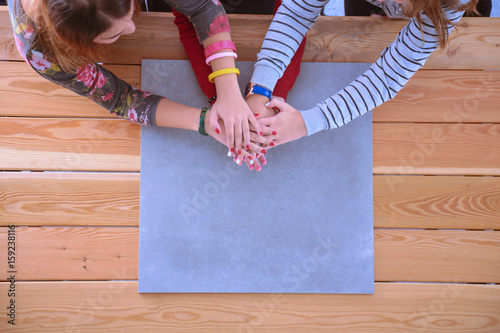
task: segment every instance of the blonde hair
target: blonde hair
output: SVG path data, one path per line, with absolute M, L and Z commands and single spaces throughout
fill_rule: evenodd
M 406 16 L 411 18 L 415 17 L 416 18 L 423 36 L 421 16 L 422 11 L 431 20 L 437 32 L 441 49 L 444 48 L 448 42 L 448 26 L 456 26 L 445 14 L 443 10 L 443 6 L 446 6 L 451 9 L 457 11 L 463 11 L 478 15 L 476 8 L 478 0 L 471 0 L 467 3 L 463 4 L 458 0 L 407 0 L 403 8 L 403 12 Z

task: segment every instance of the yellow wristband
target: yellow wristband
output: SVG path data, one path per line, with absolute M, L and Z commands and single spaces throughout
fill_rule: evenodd
M 226 68 L 228 69 L 224 69 L 216 71 L 212 73 L 208 76 L 209 82 L 214 83 L 214 78 L 221 75 L 233 73 L 237 74 L 238 77 L 240 74 L 240 73 L 239 69 L 235 68 Z

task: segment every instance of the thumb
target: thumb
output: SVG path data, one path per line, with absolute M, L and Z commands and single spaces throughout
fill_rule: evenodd
M 279 99 L 275 98 L 274 97 L 271 101 L 265 104 L 266 107 L 276 110 L 278 113 L 286 110 L 286 108 L 288 105 L 287 103 Z
M 217 134 L 219 134 L 221 133 L 219 124 L 218 123 L 219 116 L 216 108 L 212 108 L 209 117 L 209 123 L 210 127 L 214 129 Z

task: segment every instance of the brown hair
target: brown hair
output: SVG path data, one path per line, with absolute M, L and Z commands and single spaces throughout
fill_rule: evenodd
M 94 39 L 112 25 L 112 20 L 124 17 L 129 13 L 133 1 L 135 2 L 135 15 L 140 11 L 139 0 L 39 0 L 36 10 L 35 19 L 38 31 L 36 42 L 48 53 L 54 57 L 59 65 L 66 71 L 74 71 L 79 67 L 101 60 L 107 49 L 105 45 L 95 43 Z
M 403 11 L 406 16 L 411 18 L 414 17 L 416 18 L 423 36 L 424 37 L 422 26 L 421 15 L 422 11 L 431 20 L 437 32 L 441 49 L 447 45 L 448 39 L 448 35 L 447 26 L 456 26 L 456 24 L 452 23 L 443 11 L 443 5 L 455 11 L 463 11 L 478 15 L 476 8 L 478 0 L 471 0 L 467 3 L 463 4 L 458 0 L 407 0 L 403 7 Z

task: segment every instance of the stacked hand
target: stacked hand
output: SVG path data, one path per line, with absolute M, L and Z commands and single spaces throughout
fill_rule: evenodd
M 223 126 L 221 119 L 217 124 L 217 115 L 218 109 L 214 110 L 216 106 L 217 101 L 209 114 L 210 126 L 205 126 L 207 133 L 229 148 L 228 156 L 232 156 L 234 161 L 241 166 L 244 162 L 250 170 L 260 171 L 267 162 L 265 155 L 269 149 L 274 147 L 300 138 L 307 135 L 307 130 L 303 119 L 299 111 L 294 108 L 290 105 L 278 98 L 273 98 L 269 103 L 266 97 L 258 95 L 252 95 L 247 99 L 248 108 L 254 112 L 247 119 L 246 125 L 244 119 L 239 120 L 237 117 L 235 122 L 241 124 L 241 128 L 248 128 L 249 134 L 245 139 L 245 148 L 241 147 L 231 149 L 233 146 L 227 142 L 233 143 L 233 136 L 227 134 L 228 126 Z M 231 125 L 228 130 L 232 130 Z

